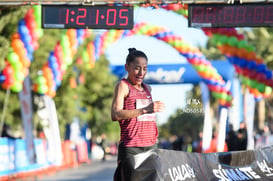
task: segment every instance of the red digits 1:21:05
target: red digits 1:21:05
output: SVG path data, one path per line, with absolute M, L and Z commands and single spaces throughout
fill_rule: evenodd
M 68 25 L 72 25 L 87 26 L 91 25 L 104 26 L 128 26 L 129 20 L 128 15 L 127 17 L 128 11 L 128 9 L 123 9 L 109 8 L 105 9 L 85 8 L 67 8 L 66 11 L 65 24 Z

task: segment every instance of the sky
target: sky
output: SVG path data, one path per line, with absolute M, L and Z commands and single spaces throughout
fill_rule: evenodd
M 128 48 L 133 47 L 137 49 L 142 50 L 147 55 L 149 64 L 164 64 L 181 63 L 185 63 L 188 61 L 179 54 L 176 50 L 166 43 L 150 37 L 144 36 L 133 36 L 119 40 L 111 46 L 105 51 L 105 55 L 110 62 L 110 64 L 117 65 L 124 65 L 126 57 L 128 53 Z M 193 28 L 188 28 L 188 23 L 187 19 L 170 11 L 165 10 L 161 9 L 154 9 L 150 8 L 139 8 L 134 11 L 134 22 L 137 23 L 141 22 L 145 22 L 165 27 L 171 31 L 176 35 L 179 35 L 192 45 L 197 46 L 204 46 L 207 41 L 207 37 L 201 30 Z M 187 84 L 171 84 L 153 85 L 152 83 L 152 92 L 153 100 L 159 100 L 165 103 L 166 109 L 162 112 L 157 114 L 158 119 L 156 124 L 160 125 L 167 122 L 169 116 L 174 113 L 177 109 L 185 106 L 186 102 L 185 97 L 185 93 L 191 89 L 193 85 Z

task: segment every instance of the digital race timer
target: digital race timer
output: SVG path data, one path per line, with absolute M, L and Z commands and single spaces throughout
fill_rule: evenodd
M 193 4 L 189 5 L 189 14 L 188 19 L 189 27 L 264 27 L 273 27 L 273 3 L 246 3 L 244 4 L 234 4 L 230 5 L 226 4 Z
M 132 29 L 134 24 L 133 21 L 133 6 L 80 6 L 64 5 L 66 6 L 60 5 L 42 5 L 42 28 L 77 28 L 82 29 L 86 28 L 95 29 Z

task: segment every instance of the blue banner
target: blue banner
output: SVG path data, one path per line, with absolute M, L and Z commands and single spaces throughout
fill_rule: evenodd
M 28 160 L 28 158 L 26 148 L 26 144 L 25 140 L 17 139 L 15 141 L 15 161 L 16 171 L 18 172 L 26 170 L 30 164 Z
M 0 176 L 12 174 L 13 173 L 15 168 L 14 161 L 14 147 L 12 143 L 14 141 L 7 139 L 9 138 L 0 138 L 0 172 Z
M 196 71 L 191 64 L 159 64 L 161 65 L 155 64 L 150 64 L 152 65 L 148 65 L 148 71 L 145 78 L 144 82 L 146 83 L 153 84 L 165 84 L 184 83 L 197 84 L 201 81 L 201 77 L 198 75 Z M 234 74 L 234 69 L 232 65 L 227 61 L 212 61 L 212 65 L 217 69 L 218 73 L 222 76 L 224 80 L 230 80 L 233 78 Z M 110 67 L 112 71 L 113 74 L 119 77 L 119 79 L 126 77 L 127 73 L 124 67 L 124 65 L 111 65 Z

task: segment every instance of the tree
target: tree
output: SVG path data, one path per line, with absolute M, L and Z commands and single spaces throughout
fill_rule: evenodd
M 82 101 L 86 108 L 89 114 L 89 124 L 94 134 L 99 134 L 104 133 L 109 130 L 109 131 L 119 133 L 118 125 L 112 122 L 110 117 L 111 109 L 111 105 L 114 91 L 114 87 L 117 80 L 117 78 L 111 74 L 109 67 L 109 62 L 102 56 L 96 63 L 94 68 L 83 71 L 83 74 L 85 78 L 85 82 L 83 85 L 84 88 L 81 97 Z M 117 133 L 116 139 L 118 135 Z
M 171 115 L 167 123 L 164 124 L 160 126 L 160 133 L 162 133 L 163 134 L 159 136 L 162 136 L 168 137 L 171 135 L 175 135 L 185 137 L 191 137 L 192 139 L 196 139 L 198 135 L 199 132 L 202 131 L 203 121 L 204 119 L 202 103 L 201 98 L 201 94 L 200 89 L 198 85 L 195 85 L 192 89 L 192 90 L 187 93 L 187 104 L 184 108 L 178 109 L 177 109 L 175 113 Z M 168 130 L 168 134 L 167 135 L 166 130 Z

